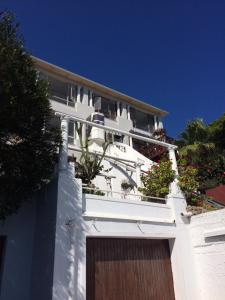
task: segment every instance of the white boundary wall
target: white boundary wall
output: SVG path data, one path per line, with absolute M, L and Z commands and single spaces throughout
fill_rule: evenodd
M 197 276 L 198 296 L 199 300 L 225 300 L 225 208 L 220 210 L 214 211 L 202 214 L 192 217 L 190 226 L 189 227 L 194 256 L 194 260 L 193 267 L 195 268 Z

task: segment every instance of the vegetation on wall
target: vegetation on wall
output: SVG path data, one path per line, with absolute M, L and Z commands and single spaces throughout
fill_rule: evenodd
M 23 201 L 29 198 L 35 192 L 51 180 L 55 163 L 57 159 L 57 151 L 60 141 L 60 133 L 49 125 L 52 115 L 48 98 L 48 88 L 46 83 L 38 79 L 32 60 L 25 48 L 23 38 L 19 31 L 19 25 L 16 23 L 12 14 L 8 12 L 4 12 L 0 14 L 0 103 L 0 143 L 0 218 L 2 219 L 17 211 Z

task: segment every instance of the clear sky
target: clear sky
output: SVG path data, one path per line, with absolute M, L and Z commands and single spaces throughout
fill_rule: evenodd
M 166 110 L 171 114 L 165 118 L 165 126 L 169 134 L 175 137 L 184 127 L 187 121 L 200 116 L 207 122 L 211 122 L 225 112 L 225 0 L 113 0 L 109 1 L 95 0 L 7 0 L 0 0 L 0 10 L 7 8 L 16 14 L 20 22 L 28 50 L 34 55 L 55 64 L 93 80 Z

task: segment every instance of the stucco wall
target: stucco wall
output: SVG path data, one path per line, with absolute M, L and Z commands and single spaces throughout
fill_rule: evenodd
M 0 299 L 3 300 L 52 300 L 52 294 L 53 268 L 54 256 L 55 234 L 56 200 L 57 202 L 57 178 L 29 202 L 23 204 L 18 213 L 10 217 L 4 222 L 0 223 L 0 235 L 6 235 L 7 239 L 5 251 L 3 272 L 1 280 L 1 289 Z
M 199 300 L 224 300 L 225 298 L 225 209 L 215 211 L 202 214 L 192 217 L 189 229 L 194 257 L 193 266 L 196 272 L 196 277 L 199 296 L 198 297 Z
M 1 300 L 12 300 L 16 299 L 21 300 L 30 300 L 31 271 L 34 235 L 34 230 L 36 218 L 36 205 L 34 200 L 32 202 L 25 204 L 17 214 L 9 218 L 3 223 L 1 224 L 0 231 L 1 236 L 6 234 L 7 238 L 4 261 L 4 265 L 1 284 Z
M 39 194 L 39 198 L 36 205 L 36 219 L 34 235 L 33 256 L 32 262 L 31 287 L 30 299 L 35 300 L 52 300 L 52 288 L 53 280 L 54 260 L 55 238 L 56 213 L 57 197 L 58 178 L 57 177 Z
M 192 260 L 188 233 L 185 222 L 181 217 L 180 213 L 185 210 L 185 201 L 181 195 L 171 195 L 168 199 L 167 205 L 162 205 L 126 200 L 112 199 L 87 195 L 82 197 L 81 181 L 74 178 L 74 168 L 72 164 L 67 168 L 59 172 L 57 214 L 56 236 L 54 270 L 53 293 L 53 300 L 86 300 L 86 238 L 90 236 L 101 237 L 118 237 L 125 238 L 129 237 L 138 238 L 152 238 L 169 239 L 171 247 L 171 262 L 174 281 L 174 285 L 176 300 L 183 300 L 196 299 L 195 279 L 192 267 Z

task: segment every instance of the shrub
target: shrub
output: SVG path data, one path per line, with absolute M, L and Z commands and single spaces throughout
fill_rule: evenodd
M 169 188 L 170 184 L 174 181 L 175 177 L 175 172 L 172 168 L 172 164 L 170 160 L 161 160 L 158 165 L 153 165 L 146 175 L 142 175 L 141 179 L 144 187 L 139 189 L 144 195 L 163 198 L 169 194 Z

